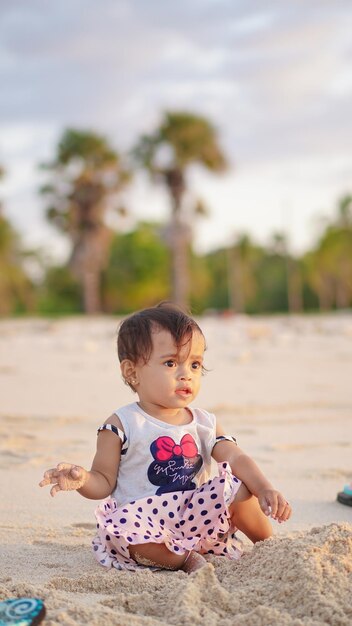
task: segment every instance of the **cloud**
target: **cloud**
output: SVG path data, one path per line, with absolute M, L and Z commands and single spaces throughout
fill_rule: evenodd
M 164 109 L 194 110 L 209 117 L 214 123 L 234 169 L 234 179 L 254 184 L 259 171 L 266 172 L 273 191 L 267 194 L 267 206 L 271 205 L 277 179 L 274 174 L 278 164 L 288 164 L 295 172 L 301 163 L 316 163 L 317 167 L 307 166 L 307 173 L 319 185 L 319 171 L 324 175 L 319 186 L 324 187 L 328 170 L 319 157 L 326 152 L 330 164 L 339 163 L 342 169 L 330 165 L 331 176 L 343 186 L 347 184 L 346 156 L 352 141 L 350 110 L 352 90 L 352 39 L 352 5 L 342 0 L 296 0 L 293 4 L 269 0 L 238 1 L 228 0 L 181 0 L 176 3 L 166 3 L 162 0 L 100 0 L 78 0 L 49 3 L 45 0 L 15 0 L 0 4 L 0 77 L 2 88 L 0 107 L 2 130 L 0 137 L 0 158 L 11 172 L 5 188 L 8 210 L 20 220 L 24 196 L 39 212 L 39 201 L 34 197 L 38 181 L 36 164 L 52 156 L 59 135 L 66 126 L 89 127 L 105 133 L 119 150 L 129 150 L 140 133 L 152 130 Z M 152 204 L 159 206 L 166 200 L 153 197 Z M 143 194 L 135 193 L 137 204 Z

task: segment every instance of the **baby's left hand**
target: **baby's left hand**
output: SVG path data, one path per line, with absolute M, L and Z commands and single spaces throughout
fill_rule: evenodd
M 258 501 L 261 508 L 265 515 L 270 516 L 274 519 L 278 521 L 279 523 L 287 521 L 290 517 L 292 512 L 292 508 L 281 493 L 273 489 L 265 489 L 258 494 Z

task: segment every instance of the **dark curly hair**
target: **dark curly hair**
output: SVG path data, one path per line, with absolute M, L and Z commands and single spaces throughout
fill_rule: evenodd
M 134 363 L 141 361 L 147 364 L 153 348 L 152 337 L 153 330 L 158 329 L 163 329 L 169 331 L 174 340 L 175 344 L 178 349 L 187 344 L 191 339 L 194 332 L 198 332 L 204 337 L 202 332 L 196 321 L 174 304 L 167 302 L 163 302 L 153 307 L 144 309 L 133 314 L 123 320 L 119 327 L 117 343 L 118 357 L 120 362 L 127 358 Z

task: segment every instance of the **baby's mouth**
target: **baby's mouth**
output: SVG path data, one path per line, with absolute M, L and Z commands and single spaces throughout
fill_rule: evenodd
M 191 390 L 189 387 L 183 387 L 185 388 L 180 388 L 176 389 L 176 394 L 183 396 L 186 396 L 184 397 L 191 395 L 192 391 Z

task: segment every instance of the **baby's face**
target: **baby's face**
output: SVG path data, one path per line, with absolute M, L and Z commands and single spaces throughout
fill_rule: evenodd
M 170 333 L 162 329 L 156 329 L 152 334 L 153 348 L 149 361 L 145 364 L 136 365 L 136 377 L 137 383 L 135 387 L 141 402 L 146 405 L 150 404 L 150 410 L 154 409 L 154 414 L 158 407 L 162 409 L 176 409 L 186 407 L 197 395 L 199 391 L 202 373 L 202 368 L 205 346 L 204 338 L 200 332 L 195 331 L 188 342 L 178 350 Z

